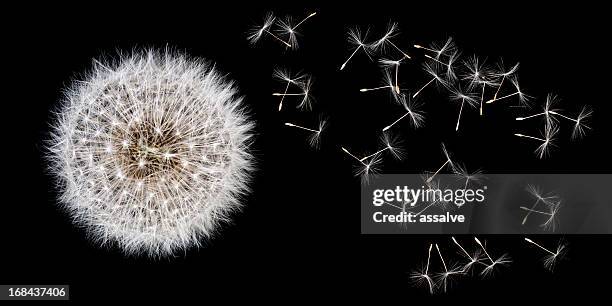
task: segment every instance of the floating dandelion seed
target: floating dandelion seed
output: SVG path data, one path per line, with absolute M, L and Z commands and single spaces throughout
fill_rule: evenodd
M 557 201 L 555 202 L 551 202 L 547 207 L 547 211 L 543 211 L 532 209 L 522 206 L 521 205 L 520 209 L 528 211 L 528 213 L 535 213 L 547 216 L 546 221 L 540 225 L 544 230 L 549 230 L 554 232 L 557 226 L 557 214 L 559 210 L 561 202 Z
M 445 62 L 441 60 L 426 54 L 425 53 L 425 57 L 430 59 L 434 61 L 435 65 L 439 65 L 444 67 L 446 79 L 449 81 L 453 81 L 453 80 L 457 79 L 454 68 L 454 65 L 459 56 L 459 55 L 458 51 L 454 51 L 453 53 L 449 55 Z
M 395 86 L 394 87 L 396 94 L 400 95 L 399 78 L 399 67 L 404 58 L 398 60 L 382 59 L 381 58 L 380 63 L 384 68 L 389 69 L 394 69 Z
M 416 44 L 412 46 L 418 49 L 422 49 L 433 53 L 437 57 L 435 58 L 439 60 L 441 56 L 446 54 L 448 53 L 452 53 L 456 50 L 456 46 L 453 41 L 452 37 L 449 37 L 441 46 L 437 43 L 432 43 L 430 47 L 425 47 L 421 45 Z
M 491 275 L 492 275 L 493 272 L 496 266 L 502 266 L 509 265 L 512 261 L 510 257 L 506 254 L 504 254 L 496 259 L 497 260 L 493 260 L 489 253 L 487 251 L 483 243 L 476 237 L 474 237 L 475 240 L 477 244 L 481 247 L 485 254 L 487 259 L 491 262 L 491 264 L 486 266 L 481 272 L 481 276 L 485 277 Z
M 448 87 L 448 85 L 446 81 L 440 77 L 439 73 L 437 72 L 435 67 L 429 64 L 426 63 L 422 65 L 427 74 L 428 74 L 433 78 L 430 80 L 417 91 L 413 95 L 412 97 L 415 98 L 418 94 L 432 83 L 434 83 L 438 85 L 442 85 L 444 87 Z
M 479 86 L 481 87 L 480 101 L 479 104 L 480 105 L 479 112 L 482 117 L 483 113 L 484 95 L 487 86 L 494 86 L 495 84 L 492 77 L 492 70 L 485 65 L 486 60 L 481 61 L 478 57 L 474 55 L 467 60 L 463 62 L 468 71 L 461 79 L 469 81 L 468 89 L 472 90 Z
M 359 50 L 363 50 L 364 53 L 371 59 L 370 55 L 369 46 L 364 42 L 367 38 L 368 30 L 362 35 L 359 28 L 352 28 L 354 29 L 349 29 L 348 34 L 348 39 L 349 43 L 355 46 L 355 48 L 351 54 L 343 64 L 341 65 L 340 70 L 343 70 L 348 63 Z
M 468 261 L 463 267 L 461 271 L 463 273 L 465 273 L 469 272 L 472 267 L 477 263 L 481 263 L 481 252 L 478 250 L 476 251 L 472 254 L 468 253 L 465 249 L 455 238 L 456 237 L 451 237 L 452 241 L 460 248 L 461 252 L 462 250 L 461 254 L 465 256 Z
M 275 39 L 282 43 L 288 47 L 292 47 L 292 45 L 280 38 L 269 30 L 274 23 L 276 19 L 272 13 L 268 13 L 265 17 L 262 26 L 255 26 L 250 32 L 248 39 L 253 45 L 258 42 L 264 34 L 268 34 Z
M 301 129 L 309 132 L 312 134 L 309 138 L 309 143 L 313 148 L 318 149 L 319 147 L 321 134 L 324 129 L 325 129 L 327 122 L 325 119 L 321 119 L 319 123 L 318 129 L 313 129 L 287 122 L 284 124 L 287 126 Z
M 513 135 L 520 137 L 540 141 L 541 143 L 535 150 L 536 155 L 541 159 L 548 156 L 551 147 L 555 146 L 554 142 L 556 135 L 558 132 L 558 127 L 554 124 L 546 125 L 542 137 L 536 137 L 517 133 Z
M 377 87 L 371 88 L 364 88 L 360 89 L 360 92 L 365 92 L 381 90 L 389 90 L 389 92 L 394 100 L 394 101 L 398 101 L 400 95 L 397 94 L 397 87 L 390 72 L 388 70 L 384 70 L 383 75 L 383 79 L 381 84 L 382 85 Z
M 291 16 L 287 16 L 284 20 L 279 20 L 278 24 L 280 28 L 279 33 L 288 37 L 288 41 L 290 46 L 294 49 L 298 49 L 298 43 L 297 36 L 300 34 L 297 32 L 297 28 L 310 18 L 316 15 L 316 12 L 313 12 L 300 21 L 294 25 L 294 21 Z
M 511 83 L 512 83 L 515 88 L 516 91 L 513 93 L 505 95 L 501 97 L 497 98 L 496 97 L 486 102 L 487 103 L 493 103 L 493 102 L 509 98 L 514 96 L 518 96 L 519 106 L 528 106 L 529 98 L 532 98 L 531 97 L 525 94 L 521 89 L 519 84 L 518 77 L 514 76 L 510 78 L 509 79 Z
M 555 124 L 553 115 L 552 117 L 551 115 L 553 111 L 554 112 L 559 111 L 559 110 L 553 108 L 557 103 L 558 100 L 556 95 L 550 94 L 548 94 L 546 100 L 543 111 L 540 113 L 535 114 L 523 117 L 517 117 L 516 120 L 519 121 L 525 120 L 538 117 L 543 115 L 546 121 L 546 126 L 551 126 Z
M 567 245 L 560 241 L 557 246 L 556 251 L 554 252 L 544 247 L 539 244 L 528 238 L 523 238 L 528 242 L 534 245 L 548 253 L 546 257 L 545 257 L 543 261 L 544 263 L 544 267 L 552 272 L 558 260 L 560 260 L 564 257 L 567 250 Z
M 453 168 L 454 175 L 455 174 L 460 180 L 465 181 L 465 183 L 463 187 L 464 191 L 468 186 L 470 182 L 476 184 L 480 183 L 485 177 L 480 169 L 473 172 L 472 173 L 468 172 L 466 167 L 458 163 L 457 162 Z
M 443 264 L 444 272 L 442 272 L 437 274 L 438 282 L 442 284 L 443 291 L 446 292 L 449 281 L 449 278 L 452 276 L 459 275 L 463 274 L 462 269 L 455 265 L 451 265 L 451 268 L 449 269 L 442 255 L 439 247 L 438 244 L 435 244 L 438 253 L 442 263 Z
M 201 244 L 200 238 L 208 238 L 218 231 L 220 225 L 230 220 L 230 214 L 241 208 L 240 197 L 248 191 L 249 174 L 253 169 L 252 156 L 248 150 L 253 125 L 243 109 L 235 86 L 224 78 L 207 62 L 168 51 L 160 52 L 151 50 L 133 53 L 107 65 L 96 61 L 92 71 L 83 82 L 74 82 L 66 94 L 52 128 L 48 151 L 51 172 L 57 177 L 61 204 L 71 216 L 75 223 L 84 227 L 96 242 L 117 245 L 127 254 L 161 257 L 169 256 Z
M 300 87 L 300 80 L 305 76 L 300 74 L 293 76 L 289 70 L 280 68 L 276 68 L 273 73 L 273 77 L 278 80 L 286 83 L 285 89 L 284 89 L 283 93 L 273 93 L 274 96 L 280 96 L 281 98 L 279 104 L 278 110 L 280 111 L 282 108 L 284 99 L 287 94 L 290 85 L 292 85 Z
M 427 285 L 429 289 L 430 294 L 434 294 L 434 282 L 432 278 L 429 274 L 429 268 L 430 262 L 431 252 L 433 245 L 434 244 L 430 244 L 428 251 L 428 255 L 426 264 L 424 268 L 420 270 L 412 272 L 410 277 L 414 280 L 417 285 Z
M 451 89 L 451 100 L 457 101 L 461 101 L 460 107 L 456 124 L 456 131 L 458 131 L 460 125 L 460 121 L 465 103 L 472 107 L 476 107 L 478 103 L 475 96 L 472 93 L 462 90 L 460 86 L 455 88 Z
M 443 154 L 446 158 L 446 160 L 439 169 L 430 176 L 427 178 L 426 183 L 430 183 L 437 174 L 448 165 L 452 168 L 450 169 L 454 169 L 455 167 L 451 159 L 450 155 L 447 150 L 443 142 L 442 145 L 441 144 Z
M 558 116 L 567 120 L 574 122 L 574 126 L 572 134 L 572 139 L 578 139 L 584 136 L 585 132 L 585 129 L 591 129 L 585 122 L 592 116 L 592 111 L 589 106 L 585 106 L 584 105 L 576 119 L 568 117 L 559 113 L 558 110 L 550 110 L 549 113 L 553 115 Z
M 369 159 L 367 163 L 356 156 L 343 147 L 340 148 L 351 157 L 359 162 L 359 166 L 355 172 L 355 176 L 360 176 L 362 180 L 362 183 L 367 183 L 372 176 L 376 175 L 379 171 L 378 167 L 381 163 L 380 155 L 376 155 Z
M 390 40 L 398 35 L 399 35 L 399 29 L 396 23 L 392 22 L 388 24 L 386 32 L 381 38 L 370 45 L 371 48 L 375 50 L 383 50 L 389 45 L 399 52 L 404 58 L 411 59 L 411 57 Z
M 401 160 L 403 157 L 404 153 L 400 146 L 401 144 L 401 139 L 388 133 L 383 133 L 380 139 L 380 141 L 383 146 L 383 148 L 375 152 L 360 159 L 360 161 L 364 161 L 368 159 L 378 155 L 388 150 L 396 159 Z
M 383 128 L 382 131 L 384 132 L 388 130 L 400 121 L 409 115 L 410 123 L 414 128 L 418 128 L 422 126 L 424 122 L 424 114 L 419 110 L 420 104 L 415 103 L 409 96 L 407 99 L 405 95 L 400 95 L 400 102 L 406 111 L 406 113 L 389 125 Z
M 519 67 L 519 63 L 517 62 L 512 68 L 508 69 L 504 66 L 503 60 L 499 60 L 501 61 L 498 64 L 498 70 L 494 75 L 501 79 L 500 80 L 498 87 L 494 96 L 492 100 L 497 100 L 497 97 L 503 85 L 505 80 L 512 75 L 517 71 Z
M 298 104 L 296 108 L 304 110 L 310 110 L 312 107 L 312 99 L 311 92 L 312 80 L 309 76 L 306 80 L 294 83 L 300 88 L 301 92 L 299 93 L 287 93 L 287 85 L 285 92 L 281 93 L 280 92 L 276 92 L 271 95 L 276 96 L 282 96 L 280 103 L 279 101 L 279 106 L 278 110 L 281 111 L 282 107 L 283 98 L 287 96 L 298 96 L 303 98 Z
M 527 192 L 536 200 L 523 219 L 521 224 L 524 225 L 527 221 L 527 220 L 530 215 L 532 210 L 536 209 L 537 205 L 541 203 L 551 206 L 551 205 L 559 201 L 559 197 L 555 194 L 551 193 L 545 195 L 542 190 L 538 187 L 534 185 L 529 184 L 526 188 Z

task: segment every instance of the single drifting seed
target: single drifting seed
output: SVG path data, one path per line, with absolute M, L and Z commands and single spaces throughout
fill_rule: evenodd
M 411 278 L 416 279 L 418 284 L 422 284 L 424 279 L 427 284 L 429 289 L 430 294 L 434 294 L 434 283 L 428 272 L 430 263 L 431 251 L 433 246 L 434 245 L 430 244 L 428 251 L 427 263 L 426 264 L 424 270 L 416 271 L 411 273 Z
M 447 86 L 446 82 L 439 76 L 437 70 L 436 72 L 435 68 L 428 64 L 424 64 L 424 69 L 428 75 L 429 73 L 429 75 L 433 78 L 430 80 L 416 92 L 413 94 L 412 98 L 415 98 L 418 94 L 432 83 L 435 81 L 439 84 L 445 86 Z
M 566 245 L 560 242 L 559 243 L 557 247 L 556 252 L 554 252 L 548 249 L 528 238 L 525 238 L 525 242 L 526 241 L 534 245 L 548 253 L 548 254 L 544 259 L 544 267 L 550 270 L 551 271 L 553 271 L 555 264 L 557 260 L 563 257 L 566 251 Z
M 481 242 L 477 237 L 474 237 L 474 238 L 476 242 L 483 250 L 488 259 L 490 260 L 492 264 L 495 262 L 491 257 L 484 246 Z
M 369 47 L 364 42 L 367 37 L 369 29 L 368 31 L 367 29 L 364 35 L 362 35 L 358 27 L 353 29 L 349 29 L 348 36 L 349 43 L 356 45 L 355 49 L 353 51 L 343 64 L 341 65 L 340 70 L 343 70 L 348 63 L 353 57 L 360 49 L 370 58 L 369 51 Z
M 499 66 L 500 72 L 496 74 L 498 77 L 502 77 L 497 90 L 492 100 L 497 100 L 497 97 L 504 83 L 505 79 L 513 74 L 518 70 L 519 64 L 518 62 L 511 68 L 507 71 L 504 66 L 503 61 L 497 66 Z
M 556 195 L 552 195 L 544 196 L 539 188 L 533 185 L 528 185 L 526 189 L 530 195 L 531 195 L 536 198 L 536 200 L 530 209 L 530 210 L 534 210 L 540 202 L 547 205 L 554 205 L 554 201 L 558 201 L 558 197 Z M 528 211 L 528 212 L 523 219 L 521 224 L 524 225 L 526 222 L 532 211 Z
M 384 147 L 372 154 L 365 156 L 359 160 L 364 161 L 388 150 L 398 159 L 402 159 L 403 153 L 400 149 L 399 146 L 401 142 L 399 138 L 390 136 L 390 134 L 384 133 L 381 138 L 381 142 Z
M 357 157 L 353 154 L 349 152 L 346 148 L 342 147 L 340 148 L 347 154 L 356 160 L 364 166 L 367 166 L 367 164 L 359 158 Z
M 450 164 L 451 168 L 455 169 L 454 168 L 454 166 L 449 154 L 444 144 L 442 144 L 442 149 L 443 153 L 446 158 L 446 160 L 438 170 L 431 176 L 427 178 L 426 183 L 430 183 L 433 179 L 443 168 L 447 166 L 447 164 Z
M 372 48 L 376 49 L 380 48 L 384 49 L 387 44 L 391 45 L 393 48 L 403 55 L 404 58 L 411 59 L 411 58 L 407 53 L 402 50 L 390 40 L 392 38 L 399 34 L 398 30 L 397 25 L 396 23 L 390 23 L 387 28 L 387 31 L 384 36 L 372 44 Z
M 400 121 L 407 116 L 410 116 L 410 122 L 414 128 L 419 128 L 423 124 L 424 118 L 423 112 L 418 111 L 419 105 L 412 102 L 408 96 L 408 102 L 405 95 L 399 95 L 399 101 L 406 111 L 406 113 L 389 125 L 383 128 L 382 131 L 384 132 L 388 130 Z
M 459 247 L 469 262 L 465 264 L 461 272 L 464 273 L 468 271 L 475 263 L 479 263 L 480 261 L 480 254 L 481 253 L 477 252 L 471 256 L 465 249 L 455 238 L 456 237 L 451 237 L 452 241 Z
M 248 38 L 250 42 L 254 44 L 262 37 L 264 33 L 268 34 L 280 42 L 284 44 L 289 47 L 291 47 L 291 44 L 283 40 L 273 33 L 268 30 L 274 23 L 276 19 L 270 12 L 265 17 L 263 25 L 254 28 Z
M 310 145 L 314 148 L 318 148 L 322 131 L 325 129 L 326 125 L 326 120 L 322 119 L 321 119 L 318 130 L 316 129 L 309 128 L 291 123 L 287 122 L 284 124 L 287 126 L 296 128 L 304 130 L 312 133 L 312 134 L 309 140 Z
M 443 46 L 442 47 L 438 47 L 436 43 L 433 43 L 431 47 L 425 47 L 421 45 L 416 44 L 412 46 L 418 49 L 422 49 L 436 54 L 436 58 L 439 59 L 442 54 L 443 56 L 446 52 L 455 50 L 456 49 L 453 42 L 452 37 L 449 37 L 445 42 Z

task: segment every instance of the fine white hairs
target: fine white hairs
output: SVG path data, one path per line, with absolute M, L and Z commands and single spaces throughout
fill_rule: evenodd
M 128 255 L 144 254 L 153 257 L 166 257 L 199 245 L 218 231 L 221 225 L 230 221 L 231 213 L 241 209 L 241 197 L 249 191 L 248 183 L 254 166 L 250 148 L 253 124 L 244 108 L 233 83 L 225 78 L 206 61 L 167 50 L 163 51 L 147 50 L 120 56 L 118 60 L 106 63 L 95 61 L 93 68 L 83 79 L 73 82 L 67 90 L 52 124 L 47 150 L 50 172 L 56 177 L 60 203 L 76 225 L 85 228 L 94 241 L 103 245 L 115 245 Z

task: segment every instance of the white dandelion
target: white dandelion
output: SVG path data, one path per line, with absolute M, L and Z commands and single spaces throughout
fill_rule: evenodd
M 370 51 L 370 47 L 365 43 L 368 33 L 368 29 L 363 35 L 359 28 L 355 28 L 349 29 L 348 34 L 348 41 L 351 45 L 355 46 L 353 51 L 343 64 L 341 65 L 340 70 L 344 69 L 348 63 L 359 50 L 362 50 L 371 60 Z
M 560 241 L 557 246 L 556 250 L 554 252 L 546 248 L 532 240 L 528 238 L 524 238 L 525 241 L 536 246 L 542 250 L 543 250 L 548 254 L 543 258 L 544 267 L 552 272 L 557 262 L 562 259 L 565 255 L 567 251 L 567 245 Z
M 261 25 L 255 26 L 251 29 L 249 33 L 248 40 L 253 44 L 257 43 L 263 36 L 265 34 L 269 35 L 286 46 L 290 48 L 293 46 L 290 43 L 282 39 L 275 34 L 270 31 L 271 26 L 275 23 L 276 17 L 271 13 L 269 13 L 265 16 L 264 21 Z
M 219 230 L 220 225 L 230 221 L 230 214 L 241 207 L 240 197 L 248 191 L 249 174 L 253 169 L 253 159 L 248 149 L 253 126 L 241 104 L 236 87 L 205 61 L 170 52 L 143 51 L 123 57 L 118 61 L 106 64 L 97 62 L 84 80 L 73 83 L 66 93 L 52 127 L 48 150 L 51 171 L 57 179 L 61 205 L 78 225 L 84 227 L 97 243 L 119 246 L 127 254 L 145 254 L 151 256 L 168 256 L 201 244 L 201 239 L 210 237 Z
M 285 125 L 291 127 L 300 129 L 308 132 L 312 135 L 309 138 L 309 143 L 314 149 L 318 149 L 320 144 L 321 134 L 326 127 L 327 123 L 327 119 L 321 118 L 319 122 L 318 129 L 314 129 L 305 127 L 303 126 L 288 122 L 285 123 Z

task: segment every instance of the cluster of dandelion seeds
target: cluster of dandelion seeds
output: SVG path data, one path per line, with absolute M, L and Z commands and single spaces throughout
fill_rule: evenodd
M 101 244 L 116 245 L 127 254 L 144 254 L 155 257 L 172 255 L 179 251 L 200 245 L 202 241 L 217 232 L 221 224 L 231 221 L 229 214 L 241 208 L 241 198 L 248 190 L 248 182 L 253 166 L 252 156 L 249 152 L 253 126 L 232 82 L 225 79 L 207 62 L 170 51 L 134 51 L 112 63 L 95 62 L 93 69 L 83 80 L 74 82 L 67 90 L 52 126 L 51 136 L 48 142 L 48 157 L 51 172 L 56 176 L 60 196 L 59 201 L 77 225 L 84 227 L 93 239 Z

